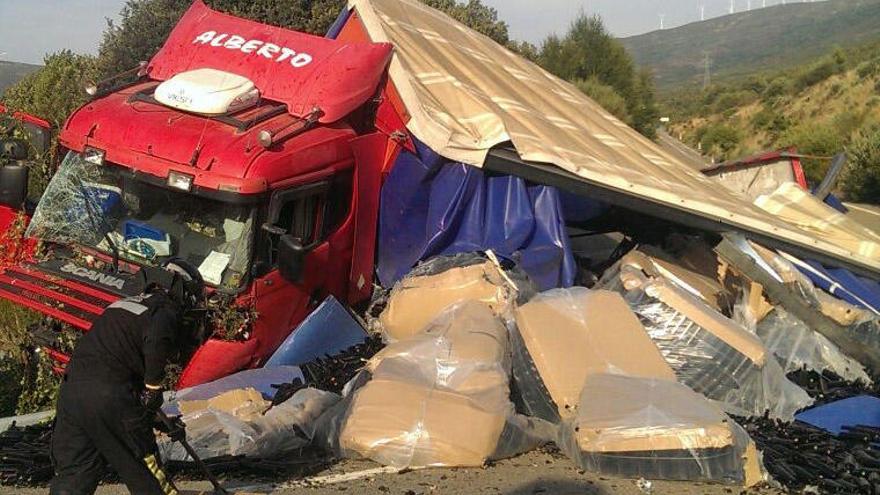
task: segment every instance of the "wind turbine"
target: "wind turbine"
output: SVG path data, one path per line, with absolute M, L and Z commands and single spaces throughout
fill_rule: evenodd
M 665 14 L 659 14 L 660 24 L 660 30 L 664 30 L 664 26 Z
M 702 4 L 699 6 L 700 12 L 700 19 L 701 21 L 705 21 L 705 6 L 706 5 Z
M 735 13 L 735 0 L 730 0 L 730 4 L 729 13 L 731 14 Z

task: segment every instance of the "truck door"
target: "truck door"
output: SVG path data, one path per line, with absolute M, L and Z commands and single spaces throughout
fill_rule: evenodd
M 189 366 L 178 384 L 179 388 L 212 381 L 243 369 L 262 365 L 289 334 L 326 295 L 345 291 L 351 260 L 353 221 L 351 217 L 352 191 L 352 175 L 350 169 L 318 182 L 277 191 L 273 194 L 257 247 L 259 260 L 250 295 L 258 316 L 254 324 L 251 338 L 244 342 L 209 341 L 197 351 L 192 362 L 199 361 L 203 366 Z M 285 238 L 294 239 L 301 248 L 303 272 L 299 278 L 284 277 L 279 269 L 282 254 L 281 241 Z
M 259 314 L 258 324 L 267 325 L 261 333 L 275 348 L 316 304 L 330 294 L 343 297 L 347 286 L 353 239 L 353 221 L 351 217 L 352 193 L 352 171 L 347 170 L 325 180 L 276 192 L 272 197 L 264 233 L 268 242 L 265 249 L 272 268 L 266 276 L 256 281 L 255 290 L 257 310 Z M 285 237 L 293 238 L 301 247 L 302 267 L 299 276 L 286 276 L 278 265 L 284 263 L 285 250 L 281 244 Z

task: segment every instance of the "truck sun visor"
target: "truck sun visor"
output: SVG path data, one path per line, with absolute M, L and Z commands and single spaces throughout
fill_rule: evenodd
M 260 94 L 253 82 L 246 78 L 232 73 L 211 69 L 198 69 L 181 73 L 162 83 L 156 89 L 154 95 L 157 101 L 167 106 L 185 111 L 207 115 L 219 115 L 236 112 L 255 105 L 259 100 Z

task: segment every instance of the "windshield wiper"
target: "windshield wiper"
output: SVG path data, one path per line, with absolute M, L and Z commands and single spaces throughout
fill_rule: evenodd
M 107 242 L 108 246 L 111 250 L 113 255 L 113 273 L 119 273 L 119 268 L 120 254 L 119 249 L 114 242 L 110 233 L 113 229 L 109 225 L 104 217 L 100 217 L 104 232 L 104 238 Z M 81 178 L 77 177 L 77 181 L 86 206 L 86 212 L 92 224 L 95 228 L 99 228 L 95 213 L 92 209 L 91 202 L 91 196 L 89 195 Z

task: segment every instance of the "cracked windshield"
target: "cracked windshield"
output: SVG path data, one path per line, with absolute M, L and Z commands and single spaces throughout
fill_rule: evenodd
M 92 248 L 110 254 L 117 250 L 121 259 L 140 264 L 157 264 L 172 257 L 182 258 L 197 266 L 208 284 L 227 288 L 237 288 L 245 275 L 250 256 L 253 219 L 253 207 L 227 204 L 143 182 L 122 168 L 108 164 L 101 166 L 85 161 L 79 154 L 70 151 L 44 194 L 36 210 L 28 231 L 29 236 L 48 242 Z

